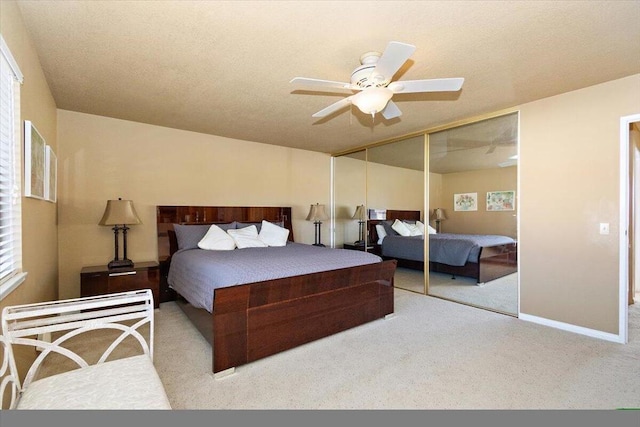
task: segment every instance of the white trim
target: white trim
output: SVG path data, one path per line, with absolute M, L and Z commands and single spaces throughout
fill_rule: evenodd
M 24 78 L 16 61 L 11 53 L 9 48 L 1 34 L 0 35 L 0 51 L 10 65 L 11 69 L 19 83 L 22 84 Z
M 640 121 L 640 114 L 621 117 L 620 122 L 620 204 L 619 212 L 620 216 L 619 221 L 620 225 L 619 230 L 619 334 L 621 342 L 628 343 L 628 290 L 629 284 L 628 280 L 629 270 L 629 237 L 628 233 L 629 225 L 629 176 L 630 148 L 629 127 L 630 123 L 636 122 Z
M 334 177 L 335 167 L 335 158 L 333 155 L 330 160 L 330 218 L 330 247 L 335 249 L 336 245 L 335 238 L 336 224 L 335 219 L 336 215 L 335 188 L 335 181 Z
M 627 342 L 622 340 L 620 335 L 609 333 L 562 322 L 552 320 L 536 316 L 520 313 L 519 315 L 519 319 L 555 328 L 574 333 L 623 344 Z
M 23 272 L 18 274 L 17 274 L 12 277 L 4 282 L 0 286 L 0 300 L 4 299 L 7 296 L 21 284 L 26 279 L 27 273 Z
M 520 234 L 521 230 L 520 221 L 521 216 L 520 212 L 522 198 L 521 185 L 521 137 L 521 114 L 520 110 L 516 110 L 517 118 L 517 166 L 516 171 L 517 175 L 516 190 L 516 234 L 517 241 L 516 245 L 517 265 L 517 305 L 516 316 L 520 319 L 521 299 L 520 301 L 521 291 L 521 255 L 520 257 L 521 249 L 520 241 L 521 242 Z

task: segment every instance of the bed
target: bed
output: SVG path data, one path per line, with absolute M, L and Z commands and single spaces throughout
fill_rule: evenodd
M 178 292 L 176 300 L 187 316 L 213 347 L 212 369 L 216 377 L 226 375 L 239 366 L 392 314 L 394 310 L 393 295 L 393 278 L 397 262 L 357 251 L 323 248 L 295 243 L 291 223 L 291 207 L 157 206 L 158 254 L 162 272 L 161 295 L 170 295 L 166 288 L 175 287 Z M 193 230 L 213 224 L 230 227 L 234 222 L 237 228 L 261 224 L 262 219 L 289 230 L 288 240 L 283 247 L 247 248 L 230 251 L 209 251 L 179 247 L 176 231 Z M 223 271 L 198 273 L 193 271 L 198 263 L 219 263 L 235 254 L 255 252 L 258 257 L 240 259 L 240 267 L 228 267 Z M 286 266 L 288 273 L 277 272 L 272 267 L 277 259 L 288 259 L 292 251 L 307 255 L 305 260 Z M 342 267 L 327 268 L 319 261 L 327 252 L 345 257 Z M 198 274 L 202 277 L 215 277 L 215 281 L 208 290 L 202 283 L 198 284 Z M 265 270 L 261 280 L 244 269 Z M 229 274 L 233 270 L 242 270 L 239 278 Z M 179 271 L 196 273 L 178 278 Z M 188 291 L 190 286 L 196 288 L 197 297 Z M 197 254 L 195 262 L 189 253 Z
M 509 236 L 444 233 L 429 234 L 429 271 L 438 272 L 474 278 L 477 283 L 484 283 L 507 275 L 517 271 L 517 242 Z M 385 259 L 396 259 L 399 266 L 424 270 L 424 236 L 400 236 L 390 231 L 380 243 L 380 252 Z M 384 225 L 388 232 L 390 224 L 396 219 L 411 222 L 420 221 L 420 211 L 387 211 L 387 219 L 371 221 L 369 227 L 371 239 L 376 242 L 379 240 L 375 225 Z

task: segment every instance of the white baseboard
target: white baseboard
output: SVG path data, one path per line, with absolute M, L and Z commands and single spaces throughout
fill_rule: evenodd
M 518 317 L 519 319 L 559 329 L 608 341 L 625 344 L 625 341 L 621 336 L 601 331 L 552 320 L 536 316 L 520 313 Z

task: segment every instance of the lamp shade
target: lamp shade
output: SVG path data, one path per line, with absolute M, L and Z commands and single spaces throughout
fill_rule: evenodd
M 361 205 L 357 206 L 356 210 L 353 216 L 352 215 L 352 219 L 357 219 L 360 221 L 365 221 L 366 219 L 366 211 L 364 205 Z
M 446 217 L 444 213 L 444 210 L 440 208 L 435 208 L 434 211 L 434 218 L 437 220 L 442 220 L 446 219 Z
M 310 205 L 310 210 L 308 215 L 306 219 L 308 221 L 314 221 L 314 222 L 327 220 L 328 216 L 325 209 L 325 205 L 321 204 Z
M 134 208 L 132 200 L 125 200 L 120 199 L 116 200 L 108 200 L 103 216 L 98 225 L 123 225 L 142 224 Z
M 352 97 L 351 102 L 359 108 L 363 113 L 370 114 L 374 114 L 383 110 L 393 95 L 393 91 L 385 87 L 371 87 L 363 90 Z

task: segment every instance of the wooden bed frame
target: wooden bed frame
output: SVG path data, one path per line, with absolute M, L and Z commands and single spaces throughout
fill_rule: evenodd
M 429 271 L 468 277 L 475 279 L 477 283 L 483 283 L 517 272 L 517 245 L 515 244 L 505 244 L 481 248 L 478 263 L 468 262 L 463 266 L 455 266 L 434 262 L 429 262 Z M 387 210 L 387 220 L 420 220 L 420 211 Z M 424 262 L 409 260 L 398 259 L 398 266 L 420 270 L 424 271 Z M 370 220 L 368 222 L 370 241 L 377 242 L 378 238 L 375 225 L 384 221 L 380 220 Z
M 178 304 L 198 329 L 213 346 L 213 372 L 218 377 L 232 373 L 235 367 L 257 360 L 392 314 L 394 310 L 394 295 L 393 280 L 397 261 L 384 261 L 379 263 L 302 275 L 217 289 L 214 294 L 213 315 L 203 309 L 194 308 L 178 296 Z M 238 222 L 282 221 L 289 232 L 292 241 L 291 207 L 157 206 L 158 252 L 162 272 L 168 272 L 172 255 L 177 249 L 173 224 L 205 224 Z

